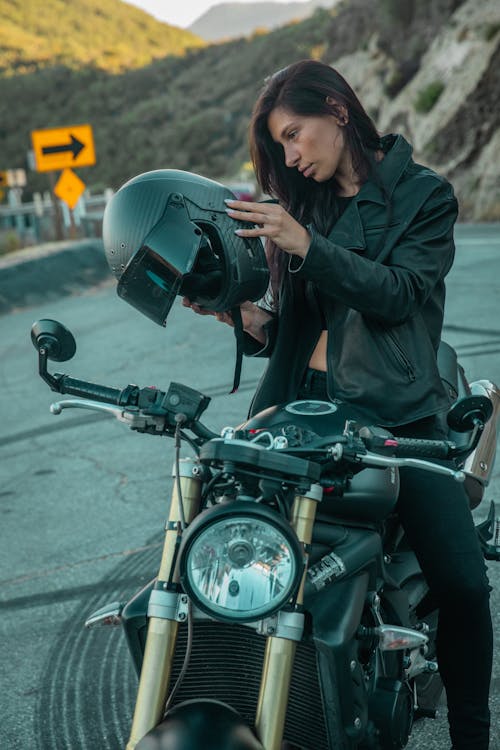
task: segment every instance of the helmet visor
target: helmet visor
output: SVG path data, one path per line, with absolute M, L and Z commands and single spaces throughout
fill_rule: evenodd
M 180 291 L 183 277 L 192 270 L 198 254 L 203 234 L 197 225 L 190 220 L 182 196 L 175 195 L 174 200 L 170 199 L 163 215 L 144 240 L 143 244 L 130 260 L 119 281 L 117 291 L 119 296 L 155 322 L 164 326 L 175 297 Z

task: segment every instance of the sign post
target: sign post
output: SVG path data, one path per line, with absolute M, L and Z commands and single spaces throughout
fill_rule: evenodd
M 86 185 L 72 170 L 72 168 L 91 166 L 96 163 L 95 151 L 92 128 L 89 124 L 50 129 L 36 130 L 31 132 L 31 137 L 33 148 L 33 157 L 36 170 L 40 172 L 48 172 L 53 194 L 67 205 L 69 209 L 71 234 L 75 234 L 75 230 L 72 212 L 85 189 Z M 62 239 L 62 219 L 59 204 L 54 201 L 56 237 Z M 54 174 L 56 170 L 63 170 L 56 183 Z

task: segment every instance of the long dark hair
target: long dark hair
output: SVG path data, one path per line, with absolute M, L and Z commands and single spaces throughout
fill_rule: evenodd
M 327 235 L 338 216 L 337 193 L 338 187 L 335 176 L 321 184 L 306 179 L 296 168 L 286 167 L 282 146 L 273 140 L 268 129 L 268 118 L 272 110 L 281 107 L 301 116 L 333 115 L 342 121 L 347 112 L 347 121 L 343 127 L 347 146 L 350 150 L 354 171 L 360 183 L 364 183 L 373 172 L 375 150 L 380 149 L 380 137 L 373 122 L 346 80 L 332 67 L 316 60 L 303 60 L 292 64 L 268 77 L 254 107 L 250 127 L 250 150 L 257 180 L 263 192 L 279 200 L 286 210 L 302 224 L 313 223 L 321 234 Z M 268 240 L 266 247 L 271 273 L 273 296 L 275 301 L 283 274 L 285 254 L 279 251 L 272 242 Z

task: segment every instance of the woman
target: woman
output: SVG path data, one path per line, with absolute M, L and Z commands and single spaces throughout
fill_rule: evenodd
M 251 413 L 297 398 L 339 399 L 361 406 L 379 424 L 402 436 L 443 437 L 440 416 L 450 405 L 437 370 L 437 350 L 441 335 L 445 293 L 444 280 L 454 257 L 453 229 L 458 206 L 449 182 L 411 159 L 412 147 L 400 136 L 380 136 L 350 86 L 335 70 L 318 61 L 306 60 L 293 64 L 268 79 L 256 103 L 250 129 L 251 152 L 257 178 L 262 190 L 277 200 L 261 203 L 227 201 L 229 216 L 255 224 L 255 228 L 236 230 L 240 236 L 265 238 L 272 280 L 266 306 L 245 303 L 241 308 L 247 355 L 268 356 L 270 361 L 252 402 Z M 465 492 L 450 480 L 415 470 L 401 470 L 400 518 L 432 590 L 439 600 L 440 614 L 437 643 L 440 670 L 447 693 L 450 732 L 454 750 L 487 750 L 489 733 L 488 693 L 491 675 L 492 637 L 488 583 Z M 218 319 L 231 323 L 230 315 L 219 314 Z

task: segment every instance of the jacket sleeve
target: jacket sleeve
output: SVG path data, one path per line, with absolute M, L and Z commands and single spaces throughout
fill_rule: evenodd
M 263 357 L 267 357 L 271 356 L 277 336 L 278 320 L 277 314 L 273 314 L 273 317 L 262 326 L 266 336 L 266 340 L 264 344 L 260 342 L 248 333 L 244 332 L 243 352 L 245 356 Z
M 320 235 L 314 228 L 310 230 L 312 239 L 307 254 L 303 260 L 292 255 L 289 262 L 289 271 L 315 283 L 322 293 L 339 300 L 347 306 L 390 325 L 396 325 L 404 322 L 422 307 L 436 285 L 450 269 L 454 256 L 453 228 L 458 212 L 457 203 L 451 185 L 444 180 L 436 180 L 436 185 L 412 220 L 408 223 L 394 248 L 382 248 L 383 262 L 365 257 Z

